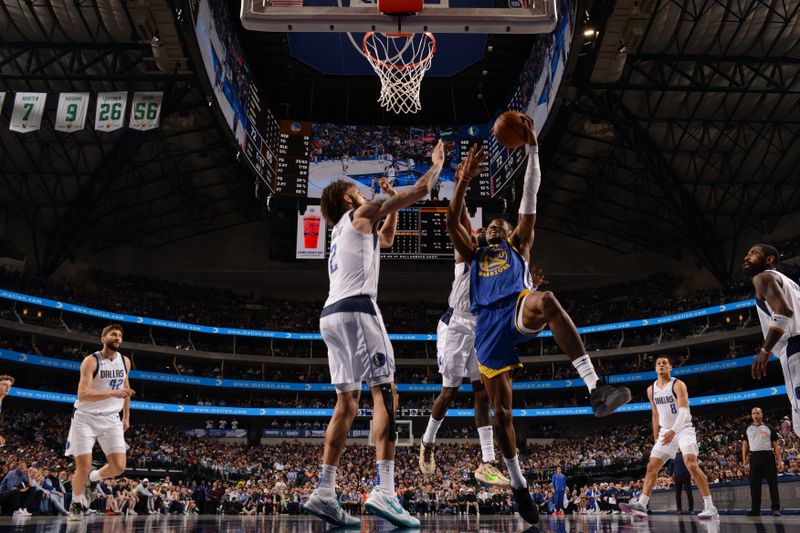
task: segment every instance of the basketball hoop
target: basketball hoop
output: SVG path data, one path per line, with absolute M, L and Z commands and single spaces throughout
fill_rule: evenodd
M 384 33 L 368 32 L 364 35 L 362 48 L 373 69 L 381 80 L 381 91 L 378 100 L 382 107 L 397 114 L 406 113 L 416 113 L 421 109 L 420 92 L 421 83 L 425 73 L 430 68 L 436 49 L 436 40 L 432 33 Z

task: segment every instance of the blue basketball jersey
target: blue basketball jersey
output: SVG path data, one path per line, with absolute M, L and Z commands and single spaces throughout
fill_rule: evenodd
M 532 278 L 529 270 L 528 263 L 508 241 L 503 241 L 499 243 L 479 248 L 472 257 L 470 294 L 471 304 L 470 311 L 475 314 L 482 308 L 490 307 L 517 298 L 522 291 L 532 288 Z

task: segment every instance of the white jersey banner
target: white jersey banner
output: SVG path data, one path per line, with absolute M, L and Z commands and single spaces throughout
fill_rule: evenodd
M 132 109 L 129 126 L 132 129 L 145 131 L 157 128 L 159 126 L 163 92 L 135 92 L 132 102 Z
M 6 92 L 0 92 L 0 115 L 2 112 L 2 110 Z
M 20 132 L 24 133 L 38 130 L 40 127 L 47 95 L 46 93 L 37 93 L 19 92 L 16 93 L 11 121 L 9 128 L 12 131 Z
M 57 114 L 54 128 L 56 131 L 69 132 L 74 132 L 82 130 L 85 126 L 85 122 L 89 101 L 89 93 L 60 93 Z
M 324 259 L 325 255 L 326 225 L 324 217 L 321 214 L 321 210 L 319 206 L 308 206 L 304 215 L 298 215 L 298 221 L 296 243 L 296 259 Z
M 123 127 L 127 101 L 127 91 L 109 92 L 99 93 L 97 97 L 95 121 L 95 129 L 99 131 L 109 132 L 117 130 Z

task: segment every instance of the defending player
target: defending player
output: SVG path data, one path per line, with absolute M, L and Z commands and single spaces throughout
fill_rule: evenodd
M 122 474 L 126 467 L 126 456 L 127 446 L 124 439 L 124 432 L 130 427 L 130 399 L 134 392 L 130 387 L 128 376 L 130 369 L 130 360 L 118 352 L 123 339 L 123 328 L 115 324 L 104 328 L 101 333 L 102 349 L 84 358 L 80 368 L 80 380 L 65 452 L 65 456 L 73 456 L 75 460 L 75 472 L 72 479 L 73 496 L 68 520 L 80 520 L 88 508 L 91 497 L 87 488 L 87 480 L 93 483 Z M 90 472 L 92 461 L 92 452 L 95 442 L 99 442 L 108 462 L 101 468 Z M 120 410 L 124 414 L 120 420 Z
M 785 382 L 786 390 L 792 409 L 792 420 L 795 433 L 800 436 L 800 311 L 800 288 L 797 283 L 775 269 L 780 257 L 778 250 L 771 245 L 763 244 L 754 244 L 745 256 L 743 268 L 747 275 L 752 276 L 758 313 L 764 337 L 764 342 L 753 363 L 752 372 L 753 378 L 759 380 L 766 376 L 767 365 L 771 354 L 776 354 L 780 360 Z
M 659 471 L 668 459 L 674 459 L 679 449 L 683 455 L 684 462 L 704 500 L 704 510 L 696 516 L 700 519 L 718 518 L 719 514 L 713 503 L 706 475 L 698 465 L 698 446 L 694 429 L 691 422 L 687 386 L 681 381 L 670 376 L 672 365 L 668 357 L 659 357 L 656 361 L 657 380 L 647 390 L 652 409 L 652 416 L 654 443 L 647 469 L 641 496 L 635 504 L 628 506 L 620 505 L 621 510 L 643 516 L 647 516 L 647 508 Z
M 448 208 L 448 232 L 456 250 L 471 266 L 471 311 L 477 315 L 475 344 L 481 374 L 494 410 L 494 431 L 510 474 L 510 481 L 520 514 L 527 522 L 538 523 L 538 513 L 527 488 L 527 482 L 522 474 L 516 450 L 516 437 L 512 417 L 512 370 L 522 366 L 515 345 L 537 334 L 548 324 L 558 345 L 569 357 L 590 391 L 592 407 L 596 416 L 607 416 L 630 400 L 630 390 L 624 387 L 616 388 L 603 384 L 598 377 L 572 321 L 551 292 L 533 292 L 528 264 L 533 243 L 536 214 L 536 197 L 541 179 L 537 143 L 532 121 L 528 120 L 528 141 L 530 152 L 524 182 L 517 227 L 513 228 L 506 220 L 494 219 L 486 229 L 489 246 L 479 247 L 457 220 L 464 206 L 465 194 L 471 179 L 480 173 L 480 164 L 487 156 L 474 145 L 469 153 Z
M 397 396 L 394 381 L 394 353 L 376 302 L 380 262 L 380 248 L 392 247 L 399 209 L 408 207 L 427 196 L 440 173 L 444 162 L 444 146 L 440 140 L 433 152 L 431 169 L 412 186 L 398 193 L 384 182 L 384 195 L 368 201 L 353 184 L 345 181 L 336 181 L 324 188 L 321 199 L 321 210 L 329 224 L 333 226 L 328 267 L 330 286 L 329 296 L 321 313 L 320 330 L 327 347 L 331 380 L 337 390 L 337 402 L 326 432 L 319 484 L 303 508 L 333 525 L 355 527 L 360 526 L 360 520 L 345 513 L 338 503 L 335 484 L 337 467 L 349 430 L 358 410 L 362 382 L 367 382 L 373 397 L 373 434 L 376 449 L 378 484 L 364 504 L 368 510 L 400 527 L 418 527 L 420 522 L 402 507 L 395 492 L 394 477 Z M 383 218 L 383 227 L 376 228 Z
M 436 468 L 434 453 L 436 436 L 450 405 L 455 398 L 464 378 L 469 378 L 473 388 L 475 419 L 481 445 L 482 463 L 475 473 L 475 477 L 478 481 L 510 489 L 509 480 L 494 466 L 495 454 L 489 400 L 481 380 L 477 357 L 474 346 L 475 334 L 475 316 L 470 312 L 469 291 L 470 265 L 456 253 L 455 262 L 455 277 L 448 300 L 448 309 L 439 321 L 437 328 L 437 356 L 439 372 L 442 376 L 442 390 L 436 399 L 420 446 L 419 457 L 419 467 L 422 474 L 432 475 Z M 471 225 L 465 211 L 461 211 L 461 223 L 471 232 Z M 485 230 L 480 229 L 478 239 L 485 239 Z

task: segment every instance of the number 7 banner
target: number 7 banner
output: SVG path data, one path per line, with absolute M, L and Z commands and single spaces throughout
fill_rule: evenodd
M 12 131 L 24 133 L 38 130 L 40 127 L 47 93 L 38 93 L 16 92 L 11 122 L 9 128 Z
M 161 92 L 135 92 L 133 97 L 129 128 L 144 131 L 158 128 L 160 120 L 160 115 L 163 93 Z
M 111 92 L 98 93 L 95 118 L 95 129 L 100 131 L 109 132 L 117 130 L 123 127 L 127 101 L 127 91 Z
M 74 132 L 82 130 L 85 124 L 89 100 L 89 93 L 60 93 L 57 114 L 54 129 L 58 131 L 67 132 Z

